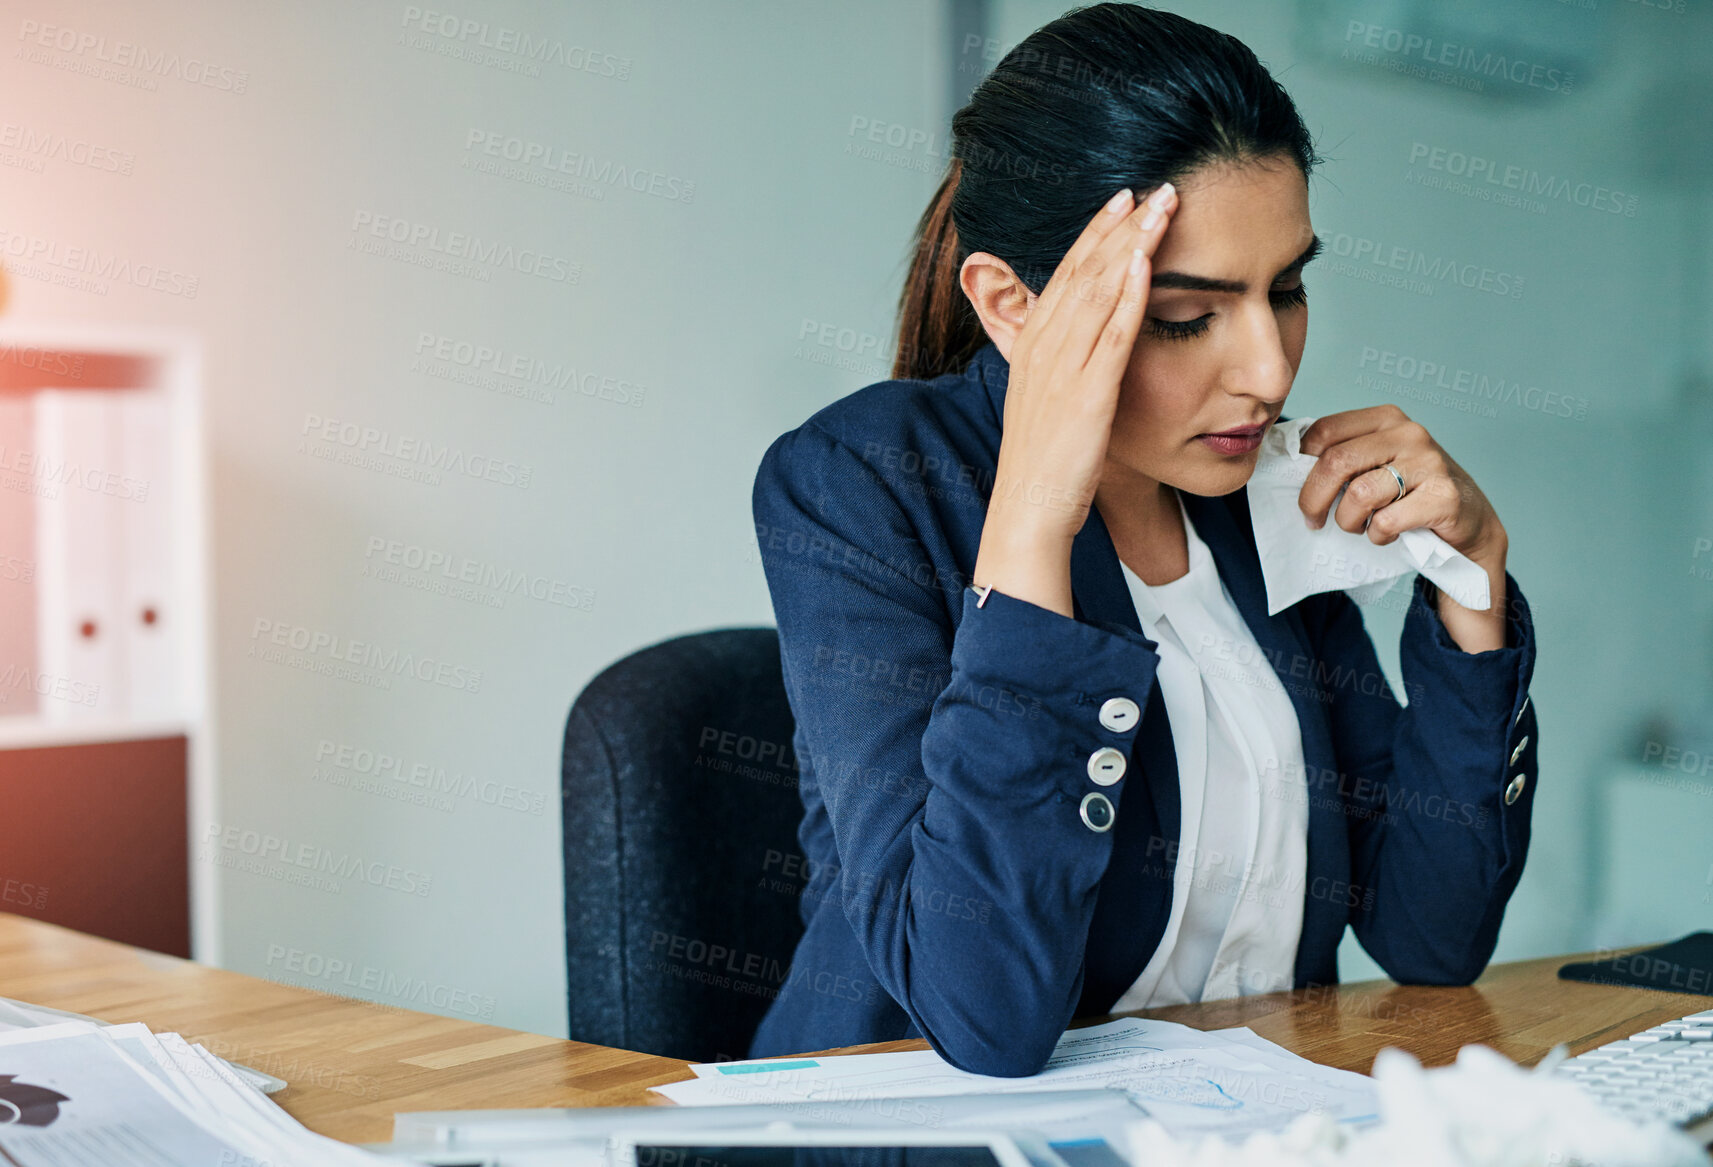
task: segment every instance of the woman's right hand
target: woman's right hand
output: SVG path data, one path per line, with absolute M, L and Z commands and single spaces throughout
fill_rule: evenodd
M 1102 475 L 1120 388 L 1145 311 L 1152 258 L 1178 201 L 1174 188 L 1165 183 L 1139 205 L 1124 190 L 1095 215 L 1060 262 L 1011 345 L 1001 444 L 994 483 L 972 582 L 1069 616 L 1073 614 L 1069 569 L 1071 543 L 1084 524 Z

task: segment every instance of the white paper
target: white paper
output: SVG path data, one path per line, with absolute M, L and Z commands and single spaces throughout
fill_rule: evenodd
M 21 1028 L 33 1028 L 72 1020 L 110 1027 L 107 1023 L 87 1016 L 7 998 L 0 997 L 0 1032 Z M 240 1064 L 224 1062 L 242 1079 L 251 1086 L 266 1093 L 284 1089 L 287 1084 L 281 1080 Z
M 1245 489 L 1267 593 L 1269 615 L 1274 615 L 1309 595 L 1336 590 L 1346 590 L 1359 604 L 1373 601 L 1390 589 L 1400 576 L 1417 570 L 1460 605 L 1473 610 L 1487 610 L 1491 604 L 1487 573 L 1425 526 L 1404 532 L 1392 544 L 1376 545 L 1362 532 L 1346 532 L 1333 518 L 1344 491 L 1341 487 L 1322 528 L 1309 529 L 1299 506 L 1300 487 L 1319 458 L 1300 452 L 1301 434 L 1316 418 L 1296 418 L 1271 426 L 1264 435 L 1255 469 Z
M 107 1027 L 88 1021 L 67 1022 L 0 1032 L 0 1108 L 11 1121 L 0 1123 L 0 1156 L 18 1167 L 61 1167 L 65 1164 L 99 1163 L 106 1167 L 229 1167 L 265 1164 L 269 1167 L 321 1167 L 383 1163 L 387 1161 L 303 1129 L 220 1061 L 172 1034 L 153 1035 L 141 1023 Z
M 268 1148 L 235 1132 L 206 1129 L 174 1092 L 137 1066 L 90 1023 L 70 1022 L 0 1034 L 0 1058 L 13 1085 L 52 1090 L 63 1098 L 51 1109 L 38 1105 L 29 1124 L 22 1117 L 0 1128 L 0 1151 L 20 1167 L 55 1167 L 73 1161 L 124 1167 L 131 1164 L 222 1167 L 267 1155 Z
M 1125 1018 L 1065 1032 L 1042 1072 L 1022 1079 L 979 1075 L 954 1068 L 933 1051 L 764 1059 L 691 1065 L 694 1079 L 650 1088 L 683 1105 L 905 1097 L 1111 1087 L 1125 1091 L 1136 1104 L 1170 1130 L 1236 1132 L 1282 1126 L 1302 1113 L 1322 1114 L 1341 1121 L 1361 1122 L 1376 1112 L 1372 1083 L 1364 1076 L 1317 1065 L 1250 1034 L 1244 1040 L 1164 1021 Z
M 339 1164 L 373 1163 L 373 1157 L 350 1146 L 306 1130 L 268 1098 L 243 1081 L 231 1068 L 200 1045 L 192 1045 L 176 1033 L 161 1033 L 156 1038 L 204 1102 L 227 1120 L 267 1146 L 298 1144 L 306 1161 L 329 1167 Z
M 115 1045 L 143 1070 L 151 1074 L 182 1101 L 193 1106 L 199 1101 L 199 1096 L 184 1079 L 184 1073 L 152 1033 L 141 1022 L 105 1027 L 102 1035 Z
M 1572 1084 L 1549 1073 L 1525 1071 L 1489 1047 L 1465 1045 L 1452 1066 L 1424 1070 L 1414 1057 L 1397 1048 L 1383 1048 L 1375 1060 L 1374 1074 L 1380 1106 L 1379 1120 L 1358 1128 L 1337 1126 L 1322 1116 L 1301 1116 L 1282 1131 L 1252 1134 L 1240 1142 L 1180 1136 L 1146 1120 L 1133 1125 L 1122 1156 L 1137 1167 L 1447 1167 L 1538 1167 L 1542 1164 L 1584 1163 L 1604 1167 L 1694 1167 L 1708 1161 L 1690 1137 L 1660 1121 L 1639 1125 L 1602 1106 Z

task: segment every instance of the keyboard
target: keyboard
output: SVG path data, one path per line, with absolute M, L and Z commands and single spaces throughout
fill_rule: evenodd
M 1681 1127 L 1704 1142 L 1713 1137 L 1713 1009 L 1659 1025 L 1562 1061 L 1552 1072 L 1568 1077 L 1608 1106 L 1634 1119 L 1660 1119 Z

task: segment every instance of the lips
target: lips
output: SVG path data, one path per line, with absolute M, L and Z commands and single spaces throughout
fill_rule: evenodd
M 1224 437 L 1235 438 L 1250 438 L 1260 435 L 1265 429 L 1267 423 L 1260 423 L 1231 429 L 1203 434 L 1198 436 Z
M 1237 427 L 1222 431 L 1197 435 L 1195 441 L 1225 457 L 1247 457 L 1259 449 L 1262 443 L 1264 433 L 1271 419 L 1265 422 Z

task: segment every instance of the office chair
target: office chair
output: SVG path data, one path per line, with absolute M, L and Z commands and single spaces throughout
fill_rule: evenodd
M 743 1058 L 764 1013 L 782 986 L 802 927 L 797 902 L 808 872 L 795 834 L 802 815 L 792 741 L 794 721 L 783 685 L 777 631 L 771 627 L 720 629 L 671 639 L 625 656 L 596 676 L 573 702 L 566 725 L 562 764 L 566 935 L 570 1039 L 697 1061 Z

